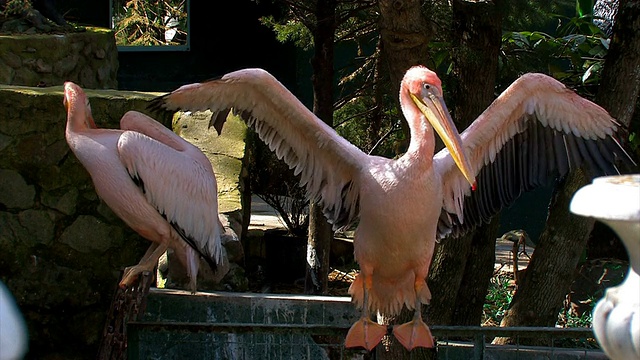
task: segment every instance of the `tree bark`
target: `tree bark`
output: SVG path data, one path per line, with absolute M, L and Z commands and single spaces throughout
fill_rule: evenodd
M 618 0 L 618 11 L 613 28 L 613 35 L 602 73 L 600 86 L 597 94 L 596 101 L 621 123 L 627 126 L 631 124 L 640 92 L 640 73 L 639 69 L 640 63 L 640 0 Z
M 455 304 L 450 323 L 451 325 L 470 326 L 476 326 L 481 325 L 485 301 L 491 278 L 494 272 L 496 241 L 495 241 L 500 222 L 500 216 L 495 216 L 490 223 L 483 226 L 476 231 L 471 241 L 471 248 L 464 266 L 464 271 L 455 300 Z
M 429 57 L 428 45 L 433 35 L 433 32 L 422 12 L 420 0 L 379 0 L 380 17 L 381 57 L 389 70 L 390 88 L 390 93 L 394 95 L 399 107 L 399 95 L 400 84 L 407 70 L 414 65 L 425 64 Z M 401 122 L 405 138 L 409 139 L 409 129 L 404 117 Z
M 330 126 L 333 126 L 333 87 L 334 71 L 333 67 L 334 49 L 334 37 L 336 26 L 336 0 L 317 0 L 315 12 L 316 20 L 315 27 L 312 31 L 314 39 L 314 55 L 312 59 L 313 75 L 312 79 L 314 96 L 313 111 L 317 116 Z M 321 208 L 318 204 L 310 204 L 310 210 L 307 256 L 307 274 L 305 284 L 305 292 L 311 294 L 326 294 L 328 285 L 329 262 L 330 246 L 333 235 L 331 227 L 322 213 Z
M 474 2 L 459 0 L 453 0 L 453 37 L 454 51 L 453 56 L 456 84 L 453 95 L 453 112 L 459 131 L 467 128 L 494 100 L 494 92 L 498 69 L 498 62 L 502 33 L 501 29 L 502 21 L 500 1 L 488 1 Z M 446 320 L 446 324 L 467 325 L 480 325 L 487 289 L 494 269 L 495 259 L 495 241 L 499 225 L 499 216 L 495 216 L 489 224 L 484 224 L 471 234 L 458 239 L 448 239 L 443 242 L 442 251 L 446 251 L 449 243 L 459 241 L 469 247 L 468 256 L 462 258 L 463 264 L 458 270 L 460 275 L 442 274 L 444 278 L 460 278 L 458 289 L 448 301 L 456 304 L 453 311 Z
M 640 125 L 631 126 L 634 116 L 640 89 L 640 71 L 637 70 L 640 63 L 640 36 L 636 35 L 640 32 L 639 1 L 618 1 L 618 15 L 617 20 L 614 24 L 615 29 L 613 33 L 617 36 L 618 41 L 611 45 L 602 74 L 602 80 L 597 95 L 597 102 L 622 124 L 640 131 Z M 612 230 L 602 223 L 596 222 L 587 242 L 587 258 L 616 258 L 624 260 L 628 259 L 628 255 L 624 246 L 618 237 Z
M 558 188 L 551 202 L 549 214 L 545 228 L 541 235 L 522 282 L 514 296 L 509 309 L 502 321 L 500 326 L 552 326 L 556 323 L 558 312 L 571 284 L 579 259 L 582 254 L 594 223 L 591 219 L 574 215 L 569 212 L 569 204 L 575 192 L 588 182 L 582 171 L 573 171 Z M 633 116 L 640 89 L 640 14 L 640 0 L 620 0 L 609 52 L 606 58 L 600 86 L 596 100 L 623 124 L 629 124 Z M 493 343 L 507 343 L 510 339 L 498 338 Z
M 438 248 L 431 267 L 429 282 L 433 297 L 432 303 L 428 310 L 430 323 L 445 325 L 457 324 L 472 325 L 480 325 L 485 296 L 495 263 L 495 240 L 500 218 L 496 217 L 488 224 L 483 225 L 471 234 L 458 238 L 446 238 Z M 501 41 L 501 15 L 497 1 L 474 2 L 453 0 L 453 56 L 455 79 L 452 97 L 452 109 L 458 128 L 462 130 L 475 120 L 493 100 L 498 67 L 498 58 Z M 457 306 L 451 307 L 452 302 Z

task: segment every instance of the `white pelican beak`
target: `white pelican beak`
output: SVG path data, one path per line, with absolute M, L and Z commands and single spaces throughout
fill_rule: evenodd
M 445 103 L 441 96 L 429 93 L 422 99 L 411 93 L 411 97 L 418 108 L 425 116 L 441 138 L 458 167 L 471 186 L 475 191 L 476 185 L 474 173 L 462 145 L 462 141 L 454 123 L 449 113 Z

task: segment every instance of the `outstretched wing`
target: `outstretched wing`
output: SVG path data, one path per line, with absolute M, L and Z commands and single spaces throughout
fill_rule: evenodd
M 446 148 L 434 156 L 434 163 L 443 179 L 444 199 L 443 208 L 438 227 L 438 236 L 460 235 L 480 224 L 486 222 L 503 207 L 511 204 L 523 192 L 548 183 L 552 179 L 566 175 L 572 169 L 585 165 L 591 176 L 618 174 L 617 163 L 634 164 L 615 137 L 619 125 L 603 108 L 581 97 L 553 78 L 542 74 L 526 74 L 517 80 L 494 101 L 461 135 L 468 157 L 477 177 L 477 191 L 471 192 L 465 179 L 457 169 Z
M 171 224 L 189 245 L 197 251 L 209 264 L 214 269 L 222 260 L 221 229 L 218 214 L 217 187 L 216 180 L 210 165 L 203 153 L 197 152 L 206 160 L 206 164 L 197 156 L 191 155 L 192 149 L 188 151 L 178 150 L 173 146 L 183 147 L 185 141 L 174 134 L 162 134 L 166 129 L 162 125 L 140 113 L 128 112 L 123 119 L 120 125 L 127 129 L 134 129 L 138 131 L 127 130 L 121 135 L 118 144 L 119 155 L 129 174 L 143 191 L 146 198 Z M 173 143 L 166 138 L 177 137 Z M 151 134 L 147 137 L 143 132 Z
M 199 111 L 209 109 L 213 112 L 212 121 L 214 126 L 219 132 L 230 108 L 241 116 L 278 157 L 286 162 L 296 175 L 300 174 L 301 186 L 305 186 L 309 198 L 322 204 L 323 212 L 336 229 L 349 225 L 358 215 L 359 190 L 358 175 L 361 168 L 365 166 L 369 157 L 356 147 L 343 138 L 306 108 L 303 104 L 269 73 L 260 69 L 246 69 L 230 73 L 217 80 L 186 85 L 155 100 L 152 107 L 170 110 L 179 110 Z

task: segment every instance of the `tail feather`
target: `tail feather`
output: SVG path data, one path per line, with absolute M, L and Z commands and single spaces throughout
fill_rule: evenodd
M 412 274 L 394 282 L 381 281 L 374 276 L 372 288 L 368 295 L 368 307 L 370 311 L 380 313 L 391 316 L 399 314 L 404 304 L 410 310 L 414 309 L 416 302 L 416 292 L 414 286 L 414 277 Z M 352 302 L 361 310 L 364 305 L 364 293 L 363 280 L 361 274 L 358 274 L 350 287 L 348 292 L 352 297 Z M 426 285 L 420 291 L 419 296 L 422 303 L 429 303 L 431 296 L 429 289 Z
M 197 277 L 199 269 L 199 253 L 197 253 L 195 249 L 190 246 L 185 246 L 186 251 L 187 263 L 186 265 L 187 269 L 187 273 L 189 277 L 190 281 L 190 288 L 192 293 L 195 293 L 197 290 Z

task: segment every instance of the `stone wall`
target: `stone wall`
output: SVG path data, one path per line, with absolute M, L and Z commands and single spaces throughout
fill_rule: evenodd
M 117 89 L 118 55 L 113 32 L 106 29 L 88 28 L 83 32 L 75 32 L 63 34 L 46 35 L 36 34 L 4 35 L 0 36 L 0 84 L 31 86 L 48 86 L 61 85 L 66 81 L 72 81 L 85 88 L 98 89 Z
M 124 267 L 136 264 L 150 244 L 131 230 L 97 197 L 88 174 L 69 149 L 64 137 L 66 114 L 62 102 L 62 86 L 43 88 L 0 86 L 0 207 L 0 278 L 13 293 L 26 319 L 30 335 L 30 358 L 47 359 L 78 359 L 95 358 L 111 300 Z M 244 148 L 244 125 L 239 119 L 229 119 L 225 134 L 220 140 L 229 151 L 220 153 L 207 151 L 217 173 L 221 198 L 220 209 L 228 215 L 230 227 L 237 229 L 243 224 L 240 188 Z M 95 120 L 99 127 L 118 128 L 121 116 L 128 110 L 145 111 L 148 101 L 157 94 L 108 90 L 87 90 Z M 174 121 L 180 129 L 203 142 L 215 136 L 200 131 L 200 122 L 181 116 Z M 152 114 L 168 127 L 172 123 L 171 114 Z M 238 251 L 227 251 L 237 255 Z

